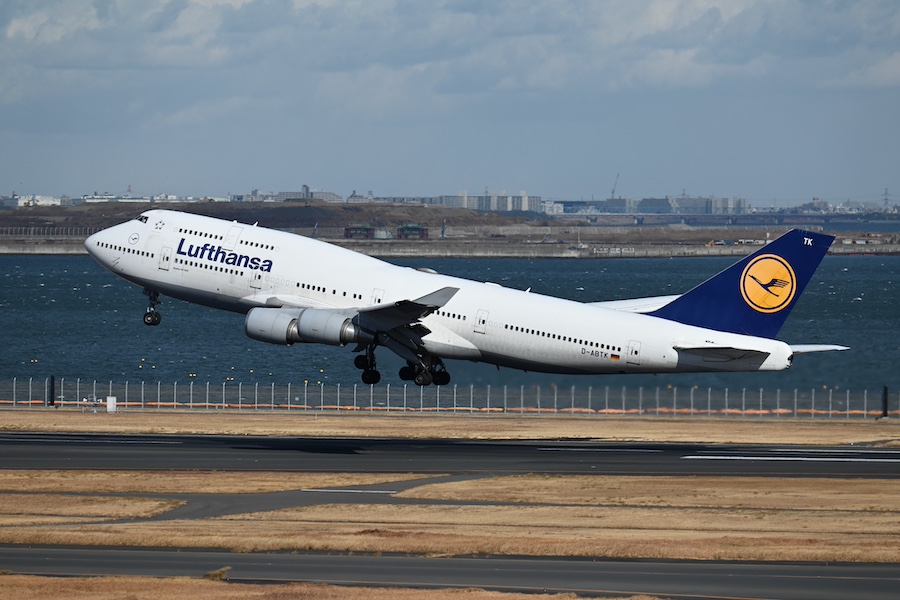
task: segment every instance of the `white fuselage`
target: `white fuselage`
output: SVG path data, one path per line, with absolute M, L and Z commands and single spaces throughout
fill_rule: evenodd
M 459 288 L 448 304 L 419 321 L 431 332 L 422 339 L 428 353 L 444 358 L 480 361 L 524 370 L 561 373 L 649 373 L 691 371 L 737 371 L 780 370 L 790 366 L 792 350 L 785 342 L 694 327 L 648 315 L 616 310 L 393 265 L 346 249 L 290 233 L 180 212 L 150 209 L 139 219 L 106 229 L 90 237 L 85 244 L 91 255 L 110 271 L 139 286 L 194 303 L 244 313 L 255 307 L 284 305 L 317 308 L 360 308 L 418 298 L 445 287 Z M 749 349 L 747 357 L 712 358 L 675 349 L 700 346 Z

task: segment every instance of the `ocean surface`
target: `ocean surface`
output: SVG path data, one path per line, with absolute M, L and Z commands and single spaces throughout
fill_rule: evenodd
M 0 379 L 56 378 L 125 382 L 239 382 L 356 384 L 360 378 L 350 349 L 315 345 L 271 346 L 244 337 L 242 315 L 197 306 L 167 298 L 159 308 L 164 317 L 159 327 L 146 327 L 141 320 L 147 303 L 140 290 L 109 273 L 86 256 L 0 256 Z M 852 347 L 850 351 L 799 356 L 788 371 L 759 374 L 698 374 L 622 376 L 581 376 L 534 374 L 459 361 L 446 363 L 456 385 L 694 386 L 720 388 L 880 390 L 883 385 L 900 389 L 900 257 L 827 256 L 778 337 L 789 343 L 838 343 Z M 394 261 L 407 266 L 433 268 L 440 272 L 585 302 L 679 293 L 687 290 L 734 262 L 728 258 L 592 260 L 562 259 L 427 259 Z M 403 362 L 383 348 L 377 354 L 384 383 L 402 384 L 396 374 Z

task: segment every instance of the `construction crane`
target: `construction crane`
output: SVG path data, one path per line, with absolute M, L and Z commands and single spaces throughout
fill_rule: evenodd
M 619 176 L 619 173 L 617 173 L 611 193 L 610 199 L 615 199 L 615 193 Z

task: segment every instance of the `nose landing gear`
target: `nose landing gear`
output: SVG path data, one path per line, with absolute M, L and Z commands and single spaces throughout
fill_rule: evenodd
M 156 306 L 162 302 L 159 299 L 159 292 L 153 291 L 155 290 L 144 289 L 144 293 L 149 299 L 149 305 L 143 317 L 144 323 L 149 326 L 156 326 L 160 324 L 161 320 L 161 314 L 156 311 Z

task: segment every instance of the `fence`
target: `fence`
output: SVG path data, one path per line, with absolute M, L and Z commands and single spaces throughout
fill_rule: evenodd
M 312 384 L 245 383 L 226 381 L 219 384 L 205 383 L 121 382 L 74 379 L 14 379 L 0 381 L 0 406 L 11 407 L 50 406 L 95 411 L 109 396 L 116 397 L 116 410 L 147 409 L 330 411 L 396 411 L 498 413 L 534 413 L 596 415 L 688 415 L 699 416 L 873 418 L 900 415 L 900 393 L 889 394 L 887 389 L 872 392 L 831 389 L 784 390 L 677 387 L 636 388 L 601 386 L 489 386 L 461 385 L 418 387 L 414 385 Z

